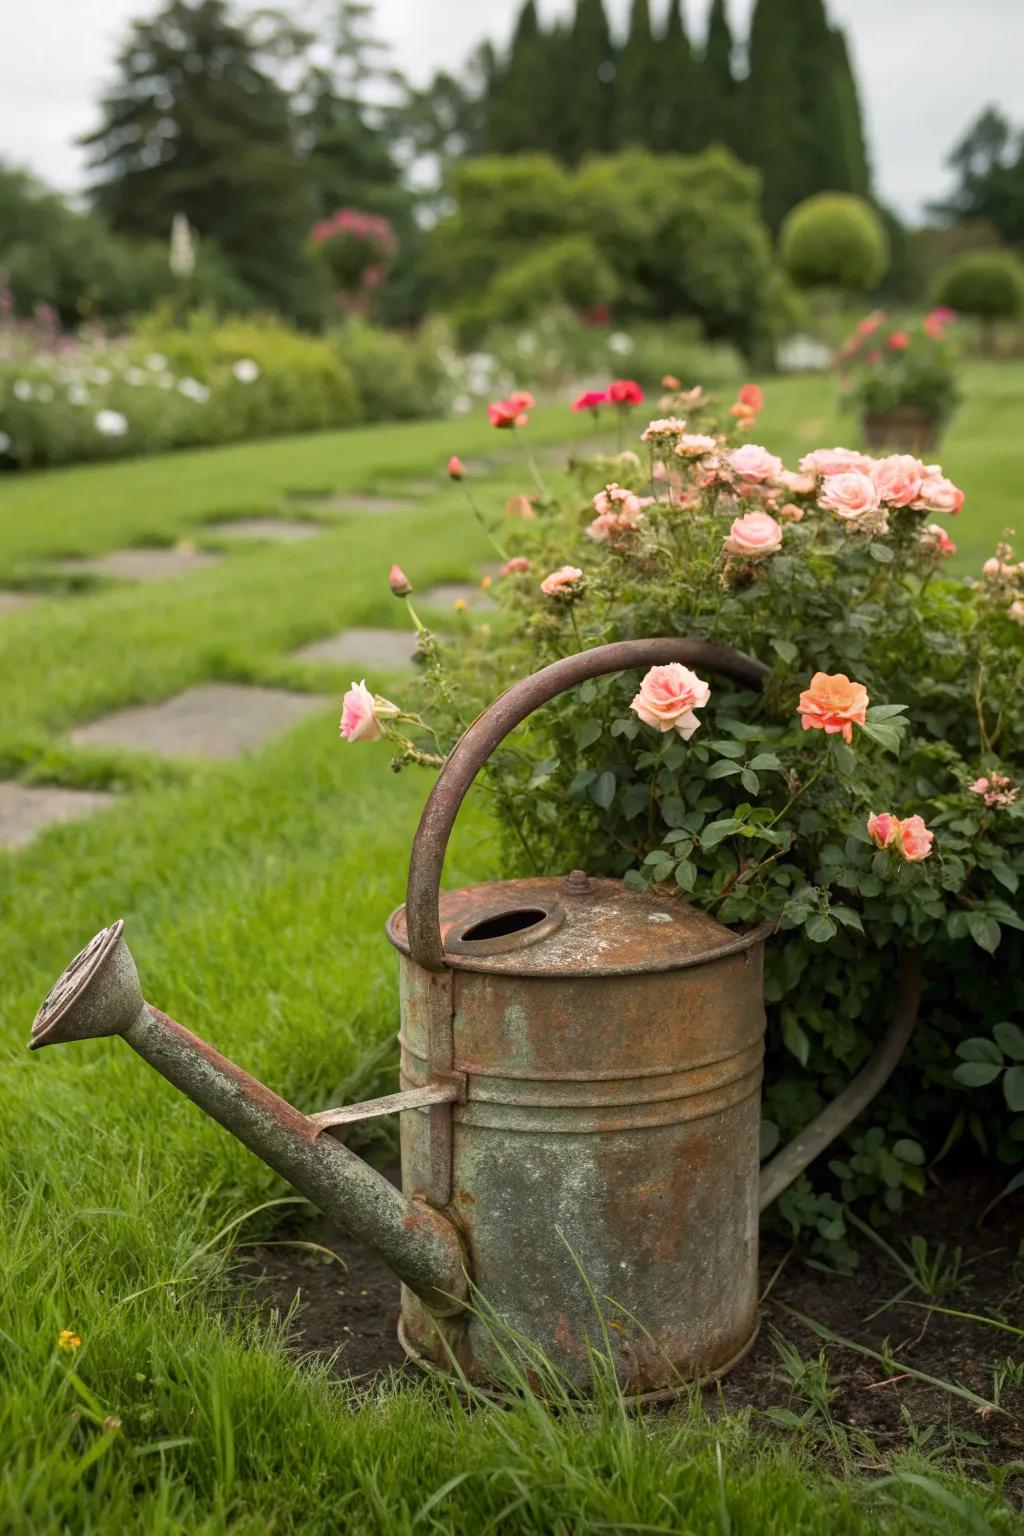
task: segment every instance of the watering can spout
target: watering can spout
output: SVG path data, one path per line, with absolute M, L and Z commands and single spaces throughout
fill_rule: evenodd
M 134 961 L 122 935 L 123 923 L 119 921 L 101 933 L 73 960 L 44 1001 L 33 1025 L 29 1049 L 81 1039 L 118 1035 L 163 1076 L 232 1133 L 350 1235 L 365 1243 L 439 1316 L 455 1311 L 466 1295 L 465 1261 L 461 1241 L 452 1222 L 425 1201 L 406 1196 L 330 1134 L 330 1126 L 359 1116 L 351 1111 L 310 1116 L 302 1113 L 144 999 Z

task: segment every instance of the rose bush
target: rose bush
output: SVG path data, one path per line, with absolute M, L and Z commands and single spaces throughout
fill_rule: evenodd
M 632 450 L 577 466 L 578 493 L 531 501 L 533 515 L 501 526 L 502 550 L 513 551 L 493 589 L 510 620 L 468 631 L 442 665 L 435 636 L 422 635 L 427 665 L 416 704 L 445 744 L 512 680 L 583 646 L 642 636 L 695 635 L 758 656 L 771 670 L 759 694 L 676 666 L 594 680 L 543 707 L 490 763 L 508 873 L 559 872 L 577 866 L 697 903 L 729 926 L 776 920 L 765 961 L 769 1026 L 765 1150 L 797 1131 L 862 1064 L 891 1014 L 899 950 L 921 945 L 927 982 L 921 1021 L 900 1071 L 851 1133 L 857 1180 L 839 1148 L 781 1199 L 782 1217 L 823 1243 L 841 1244 L 847 1192 L 891 1210 L 968 1146 L 1009 1167 L 1024 1161 L 1024 1119 L 992 1085 L 966 1084 L 957 1048 L 1024 1010 L 1024 979 L 1017 900 L 1024 859 L 1024 566 L 1002 545 L 979 582 L 944 578 L 940 565 L 952 540 L 931 518 L 942 505 L 947 519 L 963 499 L 936 467 L 899 455 L 877 461 L 852 449 L 817 450 L 789 469 L 765 446 L 736 440 L 755 426 L 758 396 L 737 413 L 694 391 L 672 390 Z M 614 536 L 594 537 L 593 511 L 617 520 Z M 397 766 L 415 756 L 400 744 Z

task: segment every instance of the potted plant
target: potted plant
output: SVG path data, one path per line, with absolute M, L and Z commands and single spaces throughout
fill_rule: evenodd
M 890 448 L 917 454 L 934 450 L 942 428 L 954 409 L 957 399 L 954 350 L 946 332 L 955 315 L 948 309 L 934 309 L 919 324 L 903 324 L 892 321 L 879 311 L 865 317 L 837 354 L 844 404 L 859 411 L 866 443 L 870 449 Z
M 324 262 L 335 286 L 340 306 L 350 313 L 367 314 L 373 294 L 383 283 L 396 252 L 396 240 L 392 226 L 386 218 L 352 208 L 341 208 L 329 217 L 318 221 L 310 231 L 309 246 L 315 258 Z

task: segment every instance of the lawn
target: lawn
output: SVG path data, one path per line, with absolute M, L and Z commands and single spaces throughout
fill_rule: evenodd
M 379 1080 L 367 1057 L 396 1027 L 394 964 L 381 925 L 402 894 L 410 838 L 428 780 L 388 774 L 386 749 L 338 744 L 335 701 L 260 754 L 226 765 L 181 764 L 69 747 L 67 729 L 114 707 L 166 697 L 193 683 L 218 679 L 288 685 L 337 699 L 349 676 L 289 659 L 295 647 L 348 625 L 398 625 L 404 614 L 387 590 L 387 566 L 397 558 L 416 582 L 476 577 L 489 549 L 456 488 L 442 483 L 414 512 L 344 517 L 315 541 L 238 550 L 216 566 L 162 586 L 95 585 L 72 594 L 44 568 L 48 557 L 204 538 L 205 522 L 236 513 L 299 511 L 296 494 L 400 488 L 403 479 L 438 472 L 449 454 L 502 453 L 480 485 L 489 500 L 528 488 L 514 445 L 477 422 L 410 425 L 314 436 L 10 479 L 0 487 L 0 583 L 53 588 L 52 599 L 0 619 L 0 774 L 122 790 L 112 811 L 50 831 L 19 856 L 0 855 L 0 1042 L 5 1108 L 0 1127 L 0 1531 L 44 1533 L 482 1532 L 656 1531 L 774 1535 L 1018 1529 L 994 1472 L 986 1488 L 983 1456 L 959 1440 L 939 1466 L 928 1438 L 897 1456 L 779 1392 L 804 1422 L 782 1437 L 761 1418 L 692 1403 L 639 1426 L 606 1399 L 591 1412 L 572 1406 L 468 1410 L 433 1384 L 377 1385 L 361 1398 L 318 1361 L 297 1365 L 280 1325 L 236 1296 L 233 1244 L 269 1234 L 292 1207 L 284 1184 L 114 1041 L 28 1056 L 23 1047 L 37 1003 L 57 973 L 93 931 L 121 915 L 149 997 L 307 1111 L 361 1095 Z M 941 458 L 969 496 L 956 530 L 966 570 L 984 556 L 1013 513 L 1017 370 L 977 368 Z M 828 409 L 819 380 L 771 385 L 760 436 L 787 456 L 852 435 Z M 475 879 L 494 867 L 488 823 L 479 811 L 463 818 L 447 877 Z M 539 442 L 561 442 L 584 427 L 553 407 L 536 413 L 530 430 Z M 56 1341 L 70 1327 L 83 1343 L 67 1353 Z M 381 674 L 370 683 L 400 690 L 402 680 Z

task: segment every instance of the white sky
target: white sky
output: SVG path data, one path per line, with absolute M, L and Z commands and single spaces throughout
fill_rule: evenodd
M 846 28 L 862 93 L 877 185 L 884 199 L 907 218 L 948 187 L 943 165 L 948 150 L 983 105 L 994 102 L 1017 124 L 1024 125 L 1024 0 L 830 0 L 830 16 Z M 96 124 L 95 104 L 129 20 L 158 8 L 151 0 L 0 0 L 0 158 L 27 166 L 45 180 L 69 192 L 82 186 L 84 159 L 72 140 Z M 454 70 L 486 35 L 504 44 L 521 0 L 376 0 L 378 32 L 393 46 L 395 62 L 414 80 L 422 83 L 437 66 Z M 709 0 L 684 0 L 691 36 L 702 35 Z M 735 33 L 743 36 L 753 0 L 731 0 L 730 15 Z M 624 24 L 630 0 L 605 0 L 613 23 Z M 541 13 L 550 17 L 571 9 L 570 0 L 541 0 Z M 298 19 L 314 0 L 282 0 L 280 6 Z M 666 0 L 651 0 L 657 18 Z

